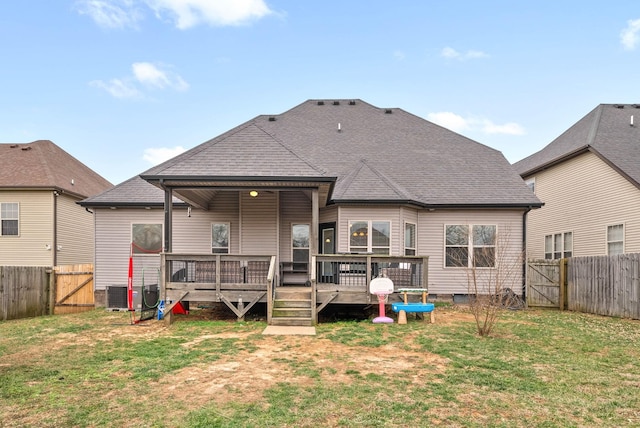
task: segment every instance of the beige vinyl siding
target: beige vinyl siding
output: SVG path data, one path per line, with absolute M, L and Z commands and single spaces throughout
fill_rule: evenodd
M 606 237 L 607 225 L 624 224 L 625 236 L 625 253 L 640 252 L 640 190 L 632 184 L 594 154 L 586 153 L 535 175 L 536 195 L 545 204 L 542 208 L 530 212 L 528 218 L 528 237 L 527 252 L 529 258 L 544 258 L 544 237 L 551 234 L 569 232 L 573 232 L 573 256 L 584 256 L 603 255 L 607 253 Z
M 399 242 L 403 239 L 403 229 L 404 225 L 401 221 L 401 208 L 397 206 L 393 207 L 362 207 L 343 207 L 339 208 L 339 220 L 336 233 L 339 237 L 337 240 L 337 253 L 346 252 L 350 252 L 349 245 L 350 222 L 363 220 L 384 221 L 389 221 L 391 225 L 390 250 L 391 255 L 402 255 L 404 250 L 403 242 Z
M 0 236 L 0 265 L 27 266 L 53 266 L 53 191 L 45 191 L 31 190 L 29 191 L 0 191 L 0 202 L 19 202 L 19 236 Z M 48 244 L 51 249 L 47 249 Z
M 108 286 L 116 285 L 123 286 L 127 285 L 131 238 L 131 225 L 135 223 L 146 224 L 164 224 L 164 213 L 162 209 L 118 209 L 114 210 L 106 209 L 95 209 L 96 241 L 94 276 L 95 289 L 104 289 Z M 159 255 L 135 255 L 134 260 L 134 286 L 142 286 L 142 271 L 145 271 L 145 284 L 150 284 L 147 278 L 155 277 L 159 264 Z M 186 215 L 186 211 L 174 210 L 174 216 Z
M 319 216 L 319 223 L 328 223 L 337 222 L 338 218 L 338 208 L 334 205 L 335 206 L 325 207 L 320 209 Z
M 253 198 L 246 192 L 240 192 L 240 214 L 241 220 L 240 231 L 240 250 L 242 254 L 249 255 L 276 255 L 278 250 L 277 238 L 278 234 L 278 192 L 273 192 L 261 191 L 258 197 Z
M 57 265 L 94 263 L 94 219 L 92 214 L 76 203 L 77 199 L 63 194 L 57 197 L 57 244 L 59 248 L 57 254 Z
M 280 192 L 280 254 L 280 261 L 292 261 L 292 224 L 307 224 L 311 227 L 311 223 L 312 203 L 308 196 L 302 192 Z
M 239 230 L 239 197 L 238 192 L 225 191 L 217 193 L 210 203 L 207 211 L 191 209 L 191 217 L 187 217 L 187 209 L 174 210 L 173 227 L 173 251 L 179 253 L 193 253 L 212 254 L 211 229 L 213 223 L 228 223 L 230 227 L 230 254 L 236 254 L 240 253 Z
M 445 268 L 445 225 L 497 225 L 497 243 L 505 241 L 507 246 L 506 255 L 507 253 L 511 265 L 519 264 L 519 257 L 522 250 L 522 226 L 523 212 L 518 210 L 479 210 L 475 211 L 453 210 L 438 210 L 431 212 L 422 210 L 419 214 L 419 224 L 417 234 L 418 255 L 429 256 L 429 294 L 469 294 L 467 275 L 468 270 L 463 268 Z M 522 268 L 517 268 L 509 287 L 520 294 L 522 287 Z

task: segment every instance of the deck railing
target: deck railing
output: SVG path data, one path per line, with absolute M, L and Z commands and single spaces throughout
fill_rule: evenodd
M 428 257 L 412 256 L 359 255 L 343 254 L 335 255 L 318 255 L 314 257 L 315 271 L 316 269 L 315 279 L 318 289 L 326 288 L 339 290 L 344 289 L 352 290 L 362 288 L 368 291 L 368 285 L 374 277 L 386 276 L 393 280 L 395 289 L 408 288 L 428 288 Z
M 176 299 L 175 295 L 189 292 L 188 300 L 219 301 L 222 292 L 226 290 L 242 290 L 267 291 L 269 281 L 274 281 L 275 263 L 275 256 L 262 256 L 215 254 L 211 255 L 165 253 L 161 254 L 161 266 L 164 285 L 165 298 Z
M 162 296 L 166 300 L 178 300 L 188 295 L 184 300 L 217 302 L 224 301 L 237 302 L 245 298 L 265 300 L 268 306 L 272 305 L 275 289 L 279 283 L 276 272 L 275 256 L 260 256 L 217 254 L 187 254 L 165 253 L 160 256 L 163 282 Z M 395 290 L 403 288 L 428 288 L 428 257 L 412 256 L 392 256 L 368 254 L 313 255 L 308 279 L 314 293 L 329 290 L 333 292 L 345 291 L 368 294 L 369 290 L 368 286 L 373 278 L 384 275 L 393 280 Z

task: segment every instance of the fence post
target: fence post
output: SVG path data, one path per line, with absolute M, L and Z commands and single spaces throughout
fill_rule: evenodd
M 561 312 L 565 309 L 566 291 L 566 281 L 567 275 L 566 277 L 567 264 L 568 260 L 566 258 L 562 258 L 559 263 L 559 308 Z
M 48 278 L 48 294 L 48 307 L 45 312 L 50 315 L 54 315 L 55 311 L 56 293 L 56 279 L 55 268 L 50 268 L 46 270 Z

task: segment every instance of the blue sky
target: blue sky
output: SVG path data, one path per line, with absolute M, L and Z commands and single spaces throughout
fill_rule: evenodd
M 381 108 L 399 107 L 503 152 L 514 163 L 545 146 L 600 103 L 640 103 L 640 4 L 636 0 L 460 1 L 204 0 L 22 0 L 1 2 L 0 13 L 0 142 L 23 143 L 47 138 L 115 184 L 143 172 L 161 160 L 195 146 L 258 115 L 281 113 L 308 99 L 361 99 Z

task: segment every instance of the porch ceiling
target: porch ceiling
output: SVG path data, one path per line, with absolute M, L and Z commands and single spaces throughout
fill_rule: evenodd
M 253 180 L 231 179 L 208 179 L 200 178 L 196 179 L 182 178 L 162 178 L 142 177 L 156 186 L 162 188 L 171 188 L 175 196 L 195 207 L 207 210 L 210 202 L 219 191 L 246 191 L 255 190 L 282 191 L 318 189 L 319 203 L 321 207 L 327 204 L 333 189 L 335 177 L 322 177 L 317 180 L 299 180 L 287 178 L 274 178 Z

